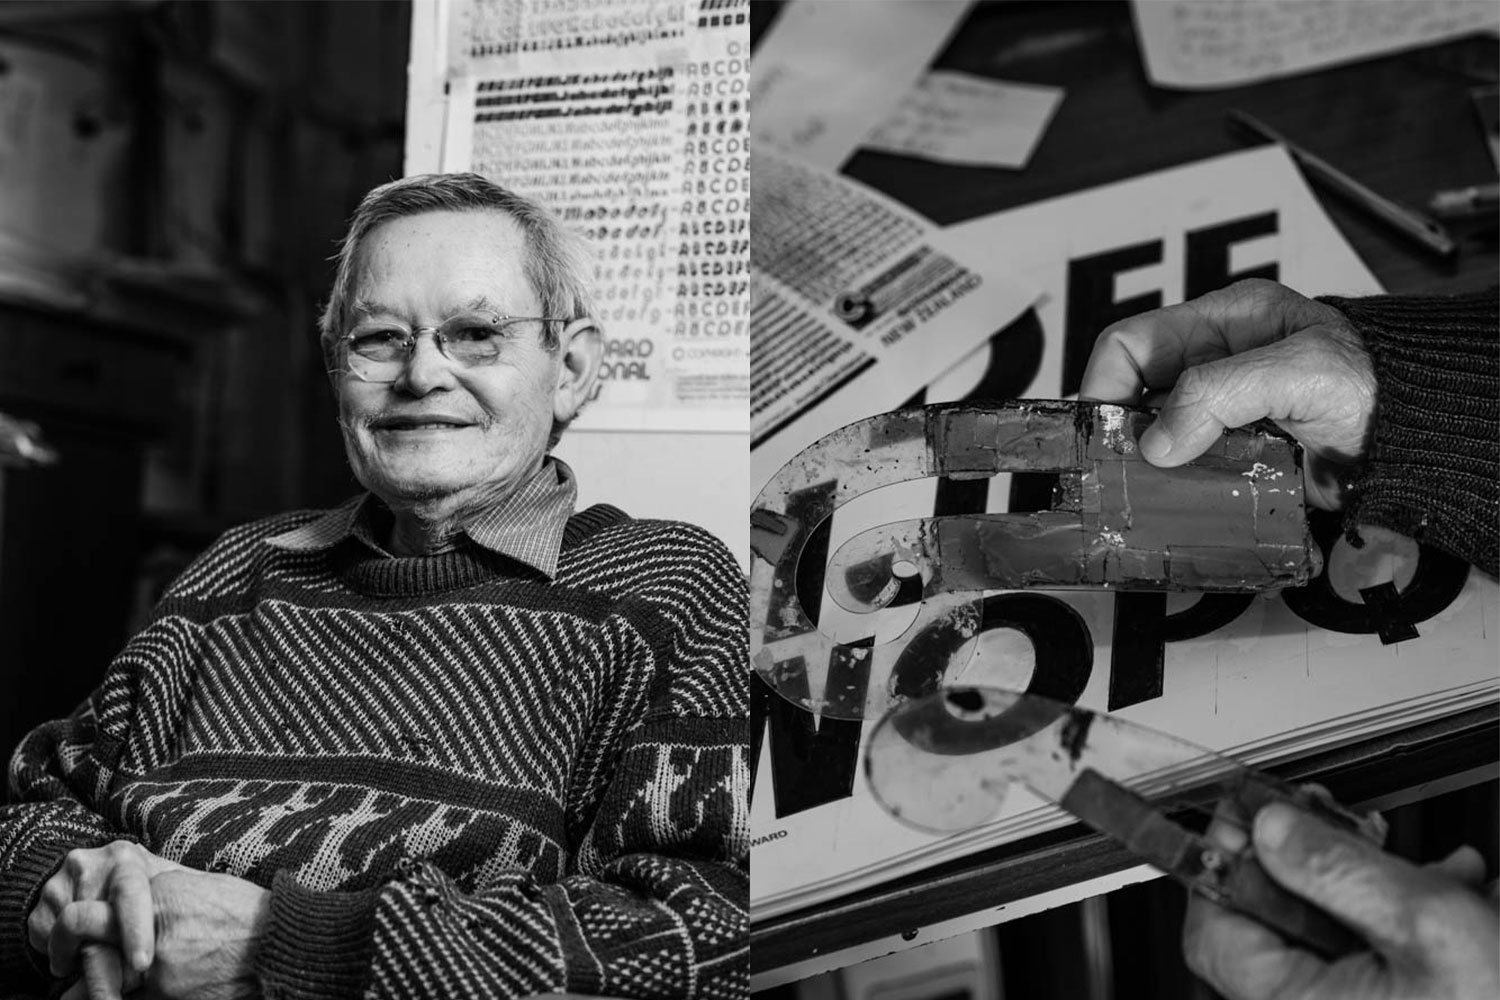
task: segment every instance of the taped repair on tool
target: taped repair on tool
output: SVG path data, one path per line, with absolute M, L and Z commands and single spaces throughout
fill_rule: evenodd
M 1087 402 L 1021 401 L 993 404 L 942 404 L 878 415 L 839 429 L 801 452 L 768 482 L 752 509 L 750 601 L 752 663 L 774 689 L 811 711 L 842 718 L 872 718 L 899 697 L 891 686 L 892 669 L 911 640 L 935 628 L 957 632 L 977 626 L 976 602 L 985 590 L 1095 588 L 1163 591 L 1252 592 L 1301 585 L 1318 573 L 1320 556 L 1304 515 L 1300 447 L 1273 427 L 1228 430 L 1201 458 L 1175 469 L 1159 469 L 1140 457 L 1139 437 L 1155 416 L 1150 410 Z M 892 641 L 845 645 L 819 630 L 798 592 L 799 573 L 816 580 L 818 567 L 801 567 L 801 557 L 818 528 L 848 501 L 885 485 L 931 477 L 973 481 L 1008 472 L 1054 472 L 1059 480 L 1049 510 L 908 519 L 859 532 L 830 555 L 821 578 L 835 604 L 857 615 L 877 613 L 906 588 L 920 587 L 921 605 L 911 626 Z M 956 675 L 963 663 L 929 664 L 923 673 L 938 680 Z M 827 683 L 837 647 L 841 684 L 834 690 Z

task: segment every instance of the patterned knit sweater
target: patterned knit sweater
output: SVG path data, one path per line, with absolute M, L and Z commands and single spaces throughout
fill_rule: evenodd
M 237 875 L 272 890 L 270 919 L 255 962 L 266 997 L 504 997 L 559 991 L 646 997 L 735 997 L 747 993 L 747 670 L 744 581 L 729 552 L 706 532 L 681 523 L 632 520 L 610 507 L 593 507 L 569 519 L 554 580 L 474 545 L 423 558 L 381 558 L 351 539 L 325 552 L 293 553 L 267 546 L 263 540 L 312 520 L 319 512 L 287 514 L 230 531 L 174 582 L 146 626 L 112 663 L 99 689 L 73 717 L 36 729 L 20 746 L 10 768 L 12 804 L 0 811 L 0 971 L 7 983 L 37 987 L 46 962 L 26 944 L 25 918 L 66 850 L 127 838 L 188 867 Z
M 1464 559 L 1494 577 L 1500 568 L 1500 378 L 1500 287 L 1457 296 L 1379 296 L 1360 299 L 1320 298 L 1342 311 L 1363 337 L 1373 356 L 1377 385 L 1375 431 L 1368 458 L 1347 498 L 1345 522 L 1353 539 L 1359 523 L 1385 527 Z

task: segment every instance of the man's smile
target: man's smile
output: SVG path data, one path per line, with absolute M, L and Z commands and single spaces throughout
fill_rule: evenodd
M 453 431 L 475 426 L 475 422 L 454 416 L 436 414 L 387 415 L 373 420 L 370 425 L 373 431 L 404 433 L 424 431 Z

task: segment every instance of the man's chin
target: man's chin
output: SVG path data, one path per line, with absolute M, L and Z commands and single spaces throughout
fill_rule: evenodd
M 417 504 L 429 504 L 462 494 L 474 484 L 436 471 L 420 470 L 406 470 L 393 474 L 387 470 L 366 470 L 364 474 L 357 476 L 362 485 L 394 509 L 409 508 Z
M 463 491 L 462 485 L 442 482 L 429 479 L 387 481 L 371 484 L 368 488 L 394 509 L 405 508 L 417 504 L 431 504 L 459 494 Z

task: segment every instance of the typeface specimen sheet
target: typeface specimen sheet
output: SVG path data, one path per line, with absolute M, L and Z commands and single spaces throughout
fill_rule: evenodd
M 599 315 L 606 340 L 600 396 L 578 419 L 578 428 L 745 431 L 749 362 L 749 0 L 605 0 L 587 5 L 536 0 L 448 0 L 446 81 L 450 90 L 441 158 L 444 170 L 472 170 L 535 196 L 589 236 L 595 249 Z

